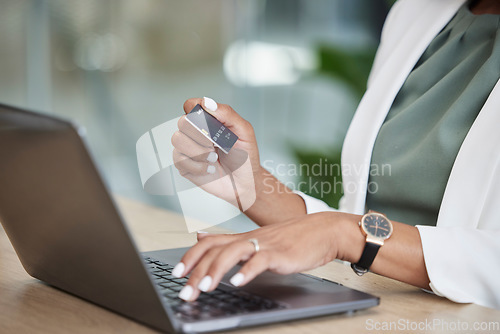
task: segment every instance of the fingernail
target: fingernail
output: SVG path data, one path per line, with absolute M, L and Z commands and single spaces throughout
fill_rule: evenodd
M 218 158 L 218 154 L 215 152 L 210 152 L 207 157 L 207 161 L 211 162 L 212 163 L 216 162 Z
M 180 299 L 182 299 L 186 301 L 189 301 L 192 296 L 194 291 L 192 287 L 190 285 L 186 285 L 180 290 L 179 295 L 178 295 Z
M 212 99 L 208 97 L 204 97 L 204 105 L 207 110 L 207 111 L 214 112 L 216 111 L 218 107 L 216 102 Z
M 185 266 L 184 263 L 180 262 L 174 267 L 174 269 L 172 271 L 172 275 L 177 278 L 178 278 L 182 277 L 185 270 Z
M 209 235 L 209 233 L 204 231 L 197 231 L 197 240 L 199 241 L 205 236 Z
M 207 292 L 211 286 L 212 284 L 212 280 L 211 276 L 206 275 L 202 280 L 201 280 L 198 286 L 198 289 L 204 292 Z
M 240 273 L 238 273 L 231 277 L 230 282 L 233 285 L 237 287 L 241 285 L 244 280 L 245 277 L 244 274 Z
M 210 164 L 207 168 L 207 173 L 212 174 L 214 174 L 216 170 L 215 166 L 211 165 Z

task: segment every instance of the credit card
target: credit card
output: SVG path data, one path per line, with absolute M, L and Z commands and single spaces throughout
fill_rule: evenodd
M 191 124 L 207 138 L 217 147 L 227 154 L 238 139 L 238 137 L 213 116 L 207 112 L 198 104 L 186 115 L 187 121 Z

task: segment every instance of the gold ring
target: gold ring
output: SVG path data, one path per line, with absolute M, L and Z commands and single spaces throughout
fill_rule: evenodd
M 255 249 L 255 253 L 257 253 L 260 249 L 260 247 L 257 239 L 254 238 L 247 240 L 253 244 Z

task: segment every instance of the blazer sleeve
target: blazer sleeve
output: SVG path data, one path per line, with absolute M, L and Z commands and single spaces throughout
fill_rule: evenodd
M 465 227 L 441 227 L 417 226 L 421 238 L 426 268 L 431 282 L 430 286 L 434 293 L 460 303 L 475 303 L 483 306 L 500 309 L 500 230 L 482 230 Z

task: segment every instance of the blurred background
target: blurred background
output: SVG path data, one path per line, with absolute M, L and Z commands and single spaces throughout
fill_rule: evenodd
M 254 125 L 260 148 L 262 162 L 270 169 L 293 164 L 336 163 L 345 133 L 364 89 L 383 23 L 392 2 L 383 0 L 187 0 L 0 0 L 0 102 L 70 118 L 85 128 L 90 149 L 107 183 L 116 194 L 173 210 L 180 211 L 176 196 L 151 196 L 143 190 L 138 171 L 135 148 L 136 139 L 153 127 L 183 114 L 182 105 L 186 98 L 208 96 L 219 102 L 229 104 Z M 299 189 L 325 200 L 335 207 L 342 192 L 337 183 L 329 193 L 316 193 L 314 189 Z M 238 232 L 251 229 L 253 224 L 241 215 L 223 225 Z M 281 172 L 276 176 L 291 187 L 307 176 Z

